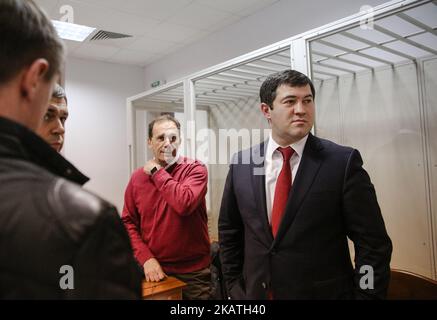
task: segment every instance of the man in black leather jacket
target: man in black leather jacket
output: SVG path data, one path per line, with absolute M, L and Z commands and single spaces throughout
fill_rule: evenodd
M 88 179 L 72 165 L 34 133 L 40 124 L 47 109 L 49 99 L 63 63 L 63 46 L 49 20 L 31 0 L 0 0 L 0 38 L 2 43 L 0 47 L 0 299 L 138 299 L 141 294 L 141 275 L 133 257 L 130 241 L 116 209 L 110 204 L 80 187 Z

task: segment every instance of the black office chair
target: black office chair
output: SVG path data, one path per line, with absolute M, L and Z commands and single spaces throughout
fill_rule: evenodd
M 211 267 L 210 265 L 211 273 L 212 289 L 211 300 L 227 300 L 227 292 L 225 283 L 222 272 L 220 259 L 220 255 L 219 242 L 215 241 L 211 243 Z

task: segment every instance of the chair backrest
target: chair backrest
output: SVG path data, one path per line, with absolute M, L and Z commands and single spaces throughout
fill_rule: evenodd
M 408 271 L 401 270 L 395 269 L 391 269 L 391 277 L 389 286 L 387 299 L 392 300 L 430 300 L 437 299 L 437 281 L 428 278 Z
M 211 299 L 214 300 L 226 300 L 228 295 L 227 293 L 226 286 L 223 276 L 221 267 L 220 256 L 220 249 L 219 244 L 216 240 L 211 243 L 211 264 L 210 268 L 211 272 L 211 284 L 212 288 Z

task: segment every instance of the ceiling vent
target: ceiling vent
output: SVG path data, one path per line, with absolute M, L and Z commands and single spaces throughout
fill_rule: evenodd
M 112 39 L 118 39 L 132 37 L 131 35 L 124 34 L 106 31 L 102 30 L 98 30 L 89 40 L 90 41 L 94 41 Z

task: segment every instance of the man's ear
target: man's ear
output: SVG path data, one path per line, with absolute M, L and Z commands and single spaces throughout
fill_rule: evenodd
M 260 107 L 261 111 L 266 119 L 269 120 L 271 119 L 271 115 L 270 113 L 271 109 L 270 109 L 269 105 L 268 105 L 265 103 L 261 103 Z
M 49 68 L 49 64 L 47 60 L 42 58 L 34 61 L 24 72 L 21 81 L 21 94 L 23 98 L 32 99 L 40 88 L 39 86 L 41 82 L 46 82 L 45 78 L 44 78 Z
M 147 140 L 148 147 L 151 148 L 152 146 L 152 142 L 150 138 Z

